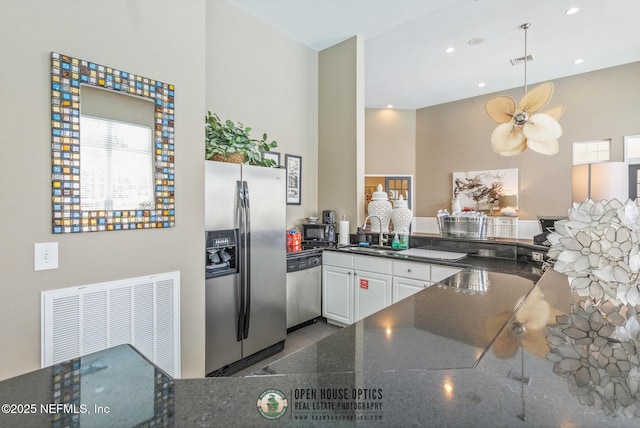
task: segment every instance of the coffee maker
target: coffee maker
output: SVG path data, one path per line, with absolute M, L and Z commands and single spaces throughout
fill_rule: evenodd
M 324 210 L 322 213 L 322 223 L 324 224 L 335 225 L 336 221 L 336 215 L 335 211 L 331 210 Z

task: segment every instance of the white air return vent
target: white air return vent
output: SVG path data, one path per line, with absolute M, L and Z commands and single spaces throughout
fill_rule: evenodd
M 121 344 L 131 344 L 153 362 L 173 377 L 180 377 L 180 315 L 179 310 L 180 272 L 162 274 L 42 292 L 41 297 L 41 339 L 42 343 L 41 360 L 42 368 L 74 358 Z

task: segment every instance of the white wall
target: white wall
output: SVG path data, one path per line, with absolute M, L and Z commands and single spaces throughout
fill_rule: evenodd
M 0 379 L 40 368 L 40 291 L 171 271 L 181 271 L 182 374 L 187 377 L 201 374 L 204 370 L 204 338 L 202 333 L 204 320 L 204 279 L 202 274 L 203 212 L 202 118 L 204 109 L 204 0 L 177 3 L 171 0 L 114 0 L 107 3 L 73 0 L 34 3 L 18 0 L 3 0 L 0 16 L 0 55 L 3 59 L 0 75 L 3 101 L 0 106 L 3 128 L 2 138 L 3 166 L 0 171 L 2 218 L 0 222 L 0 322 Z M 168 229 L 53 235 L 51 231 L 50 56 L 51 50 L 176 85 L 175 127 L 176 227 Z M 59 242 L 59 269 L 34 272 L 33 262 L 34 242 Z
M 317 53 L 219 0 L 113 0 L 105 3 L 92 0 L 63 0 L 55 2 L 15 0 L 1 0 L 0 27 L 0 54 L 4 61 L 0 71 L 3 165 L 0 170 L 2 218 L 0 232 L 0 380 L 40 368 L 40 291 L 172 271 L 181 271 L 181 319 L 182 377 L 204 376 L 204 279 L 202 261 L 204 241 L 203 164 L 204 155 L 203 122 L 207 109 L 243 122 L 279 141 L 279 151 L 303 156 L 303 206 L 288 206 L 288 222 L 293 225 L 317 211 Z M 52 50 L 176 85 L 175 131 L 176 227 L 168 229 L 55 235 L 51 234 L 50 111 L 49 55 Z M 33 272 L 33 243 L 57 241 L 59 243 L 59 270 Z
M 252 136 L 259 137 L 266 132 L 270 140 L 278 141 L 278 147 L 273 150 L 280 153 L 283 166 L 286 153 L 302 156 L 302 206 L 290 205 L 286 208 L 288 228 L 304 223 L 304 218 L 317 214 L 318 90 L 318 53 L 222 0 L 208 0 L 207 5 L 206 76 L 207 83 L 206 100 L 207 110 L 217 113 L 222 118 L 240 122 L 252 128 Z
M 319 144 L 318 157 L 319 205 L 321 210 L 330 209 L 335 210 L 339 219 L 344 214 L 349 222 L 352 234 L 364 218 L 364 164 L 365 160 L 364 147 L 365 118 L 364 99 L 364 40 L 360 37 L 355 36 L 321 51 L 319 59 Z

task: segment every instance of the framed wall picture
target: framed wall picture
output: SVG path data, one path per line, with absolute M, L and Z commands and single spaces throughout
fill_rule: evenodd
M 287 205 L 301 205 L 301 156 L 285 154 L 285 160 L 287 187 Z
M 499 210 L 499 197 L 502 195 L 514 195 L 517 201 L 518 193 L 518 168 L 506 169 L 460 172 L 453 172 L 453 199 L 459 199 L 462 209 L 466 208 L 474 210 Z
M 279 152 L 269 151 L 263 153 L 263 158 L 272 160 L 275 162 L 276 166 L 280 166 L 281 165 L 280 160 L 281 157 Z

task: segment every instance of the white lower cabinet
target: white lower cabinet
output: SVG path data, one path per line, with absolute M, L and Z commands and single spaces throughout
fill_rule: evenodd
M 518 217 L 498 216 L 489 216 L 488 233 L 489 237 L 502 238 L 518 238 Z
M 385 275 L 377 273 L 364 272 L 356 271 L 355 280 L 355 321 L 362 319 L 388 306 L 392 303 L 392 280 L 390 275 Z
M 352 269 L 330 266 L 323 266 L 323 306 L 323 316 L 329 320 L 348 325 L 354 322 L 354 308 L 353 295 L 354 273 Z
M 322 287 L 323 292 L 322 297 L 322 314 L 327 320 L 346 325 L 350 324 L 354 322 L 354 284 L 353 255 L 328 251 L 323 252 Z
M 347 254 L 334 251 L 324 251 L 323 256 L 322 285 L 323 315 L 330 323 L 345 325 L 349 325 L 417 292 L 462 270 L 454 267 L 417 262 L 393 260 L 381 257 Z
M 427 281 L 398 277 L 393 277 L 393 294 L 392 303 L 395 303 L 420 291 L 430 286 L 432 284 Z

